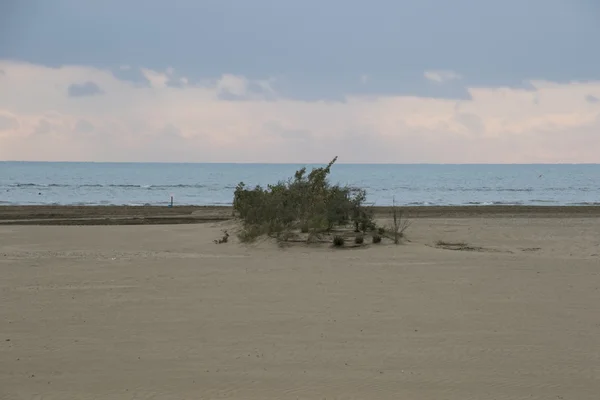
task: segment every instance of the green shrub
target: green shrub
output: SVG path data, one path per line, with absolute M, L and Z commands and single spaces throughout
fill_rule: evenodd
M 336 247 L 343 247 L 345 243 L 345 240 L 343 236 L 337 235 L 333 237 L 333 246 Z
M 374 244 L 378 244 L 381 243 L 382 239 L 382 237 L 378 234 L 374 234 L 372 237 L 372 241 Z
M 355 244 L 359 244 L 359 245 L 364 243 L 364 236 L 361 234 L 360 234 L 356 236 L 354 242 L 355 240 Z
M 347 225 L 351 222 L 360 233 L 376 228 L 373 222 L 373 212 L 365 206 L 366 198 L 366 191 L 345 186 L 330 184 L 327 178 L 337 158 L 336 156 L 326 167 L 314 168 L 308 175 L 305 168 L 296 171 L 293 178 L 264 188 L 260 186 L 249 188 L 242 182 L 235 188 L 233 203 L 234 212 L 243 224 L 245 235 L 252 236 L 268 235 L 276 237 L 283 231 L 299 230 L 313 237 L 325 232 L 330 232 L 333 228 Z

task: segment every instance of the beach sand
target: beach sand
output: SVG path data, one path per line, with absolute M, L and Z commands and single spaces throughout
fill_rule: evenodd
M 407 233 L 409 242 L 398 246 L 386 244 L 353 250 L 298 246 L 282 249 L 267 240 L 248 247 L 237 242 L 214 244 L 223 229 L 234 229 L 228 208 L 137 208 L 9 207 L 0 208 L 0 343 L 0 399 L 344 399 L 598 399 L 600 391 L 600 217 L 599 208 L 445 208 L 411 209 L 413 223 Z M 436 241 L 467 242 L 471 252 L 435 248 Z M 379 209 L 379 217 L 385 219 L 387 210 Z

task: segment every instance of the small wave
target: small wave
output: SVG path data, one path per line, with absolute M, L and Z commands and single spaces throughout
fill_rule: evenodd
M 194 189 L 200 189 L 208 187 L 203 184 L 182 184 L 160 185 L 136 184 L 111 184 L 105 186 L 112 188 L 135 189 L 143 189 L 147 190 L 164 189 L 183 189 L 187 188 Z M 216 190 L 222 190 L 222 187 L 217 187 Z M 98 187 L 104 187 L 103 185 L 98 185 Z
M 474 206 L 497 206 L 518 205 L 523 205 L 524 203 L 520 201 L 469 201 L 471 202 L 466 202 L 459 205 Z
M 50 184 L 30 183 L 18 183 L 14 184 L 5 185 L 5 187 L 12 188 L 32 188 L 36 187 L 45 188 L 49 187 L 72 188 L 101 188 L 105 187 L 116 188 L 131 188 L 152 189 L 175 188 L 204 188 L 208 185 L 200 184 L 184 184 L 162 185 L 136 184 L 109 184 L 105 185 L 101 184 L 64 184 L 54 183 Z M 219 190 L 223 189 L 234 189 L 234 186 L 225 186 L 223 187 L 215 186 L 215 189 Z
M 9 184 L 4 187 L 13 188 L 40 188 L 59 187 L 69 187 L 69 185 L 53 183 L 53 184 L 30 183 L 29 183 L 17 183 L 13 184 Z
M 119 206 L 124 204 L 112 202 L 104 200 L 100 200 L 102 201 L 98 201 L 76 202 L 69 202 L 61 203 L 58 205 L 77 206 Z
M 29 187 L 47 187 L 47 185 L 32 183 L 18 183 L 14 184 L 7 185 L 9 186 L 7 187 L 24 187 L 22 188 Z
M 456 205 L 473 206 L 493 206 L 498 205 L 496 206 L 509 205 L 523 205 L 523 203 L 519 201 L 467 201 L 469 202 L 460 203 Z M 454 205 L 452 204 L 444 204 L 447 205 Z
M 532 192 L 536 189 L 532 188 L 503 188 L 481 187 L 466 188 L 462 187 L 450 187 L 448 188 L 443 188 L 442 191 L 457 192 Z M 440 188 L 431 188 L 436 191 Z
M 147 184 L 71 184 L 53 183 L 49 184 L 31 183 L 16 183 L 2 186 L 6 188 L 71 188 L 75 189 L 82 188 L 102 188 L 125 189 L 163 190 L 164 189 L 208 189 L 212 191 L 229 190 L 234 190 L 236 186 L 228 185 L 221 186 L 217 184 L 208 185 L 206 184 L 159 184 L 155 185 Z
M 111 185 L 107 185 L 107 187 L 111 187 L 112 188 L 116 187 L 121 188 L 141 188 L 141 185 L 127 184 L 109 184 Z
M 207 185 L 199 184 L 176 184 L 172 185 L 149 185 L 148 188 L 155 189 L 161 189 L 180 188 L 205 188 L 206 186 Z
M 502 188 L 500 189 L 493 189 L 490 191 L 507 192 L 532 192 L 536 189 L 530 188 Z

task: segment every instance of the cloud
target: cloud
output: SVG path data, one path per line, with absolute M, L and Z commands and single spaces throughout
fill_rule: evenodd
M 232 101 L 266 100 L 273 100 L 275 97 L 275 92 L 273 89 L 269 80 L 249 80 L 241 76 L 227 74 L 218 79 L 215 84 L 217 91 L 217 97 L 219 100 Z
M 449 81 L 461 79 L 462 76 L 452 71 L 439 70 L 437 71 L 424 71 L 424 77 L 428 80 L 435 83 L 444 83 Z
M 99 95 L 104 93 L 99 86 L 93 82 L 89 81 L 84 83 L 78 84 L 72 84 L 68 86 L 67 92 L 69 97 L 85 97 Z
M 111 71 L 114 77 L 120 80 L 130 82 L 137 86 L 150 87 L 150 82 L 140 68 L 134 68 L 128 65 L 124 65 L 117 68 L 115 68 Z
M 74 128 L 76 133 L 84 133 L 82 134 L 90 133 L 94 131 L 94 125 L 88 121 L 84 119 L 79 119 L 81 120 L 78 120 Z
M 17 119 L 13 116 L 8 114 L 3 114 L 0 110 L 0 132 L 5 131 L 7 131 L 15 129 L 19 127 L 19 123 Z
M 33 132 L 34 135 L 44 135 L 50 133 L 55 127 L 53 124 L 46 119 L 44 118 L 40 118 L 42 119 L 39 119 L 37 124 L 34 129 Z
M 587 102 L 591 104 L 595 104 L 600 102 L 600 98 L 597 97 L 593 95 L 589 95 L 588 93 L 585 98 Z
M 593 51 L 600 36 L 599 9 L 597 0 L 566 1 L 530 0 L 508 0 L 491 2 L 472 0 L 433 0 L 413 1 L 381 0 L 365 5 L 362 1 L 329 0 L 325 2 L 314 0 L 292 1 L 252 0 L 252 6 L 241 6 L 235 1 L 176 0 L 176 8 L 163 0 L 93 1 L 70 0 L 34 1 L 35 7 L 26 1 L 2 0 L 0 4 L 0 59 L 20 60 L 48 66 L 79 65 L 101 67 L 122 65 L 164 72 L 169 65 L 190 82 L 219 78 L 226 73 L 254 80 L 266 77 L 283 77 L 275 86 L 278 96 L 298 100 L 342 100 L 351 94 L 465 98 L 462 91 L 452 89 L 457 84 L 434 84 L 422 76 L 425 70 L 447 70 L 462 74 L 461 87 L 519 87 L 524 80 L 540 79 L 568 84 L 571 80 L 590 81 L 600 80 L 600 52 Z M 367 86 L 360 83 L 361 73 L 374 77 Z
M 590 107 L 586 95 L 600 92 L 600 82 L 593 81 L 562 83 L 537 80 L 527 82 L 528 89 L 503 87 L 467 86 L 468 99 L 458 101 L 444 98 L 370 94 L 347 96 L 338 101 L 304 101 L 286 97 L 275 89 L 278 78 L 224 74 L 219 77 L 191 81 L 172 69 L 159 70 L 141 69 L 149 83 L 144 86 L 116 77 L 113 70 L 70 65 L 54 68 L 28 63 L 0 61 L 0 67 L 12 78 L 0 80 L 0 159 L 47 160 L 223 162 L 325 162 L 338 154 L 340 162 L 439 163 L 459 163 L 600 162 L 600 135 L 600 109 Z M 64 96 L 64 90 L 73 82 L 92 82 L 104 92 L 104 96 L 93 96 L 85 101 L 74 101 Z M 177 88 L 169 84 L 172 79 L 181 83 Z M 534 97 L 542 99 L 536 106 Z

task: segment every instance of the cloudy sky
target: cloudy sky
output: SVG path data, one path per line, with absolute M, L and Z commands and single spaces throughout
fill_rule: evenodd
M 337 154 L 342 162 L 402 163 L 479 163 L 600 162 L 600 3 L 596 0 L 261 0 L 0 0 L 0 160 L 240 162 L 325 162 Z

